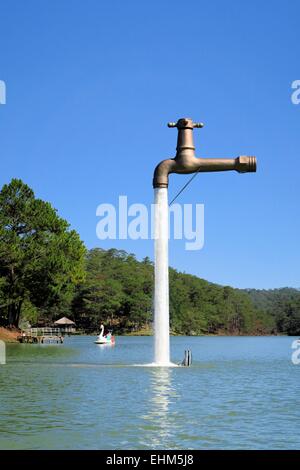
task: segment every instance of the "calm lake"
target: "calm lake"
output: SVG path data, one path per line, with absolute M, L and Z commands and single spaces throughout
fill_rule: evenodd
M 94 337 L 78 336 L 65 339 L 64 345 L 26 345 L 12 344 L 7 346 L 7 364 L 0 366 L 0 449 L 300 449 L 299 421 L 300 417 L 300 396 L 299 389 L 300 365 L 293 365 L 291 358 L 293 337 L 171 337 L 172 360 L 178 363 L 183 359 L 184 349 L 192 349 L 193 365 L 189 368 L 158 368 L 139 366 L 151 362 L 153 338 L 149 337 L 117 337 L 115 347 L 93 344 Z

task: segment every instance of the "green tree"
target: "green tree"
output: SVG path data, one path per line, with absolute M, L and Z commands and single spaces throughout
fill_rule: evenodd
M 271 332 L 277 332 L 290 335 L 300 335 L 300 290 L 293 288 L 281 288 L 279 289 L 262 290 L 248 289 L 246 291 L 253 303 L 263 314 L 268 316 L 270 320 L 269 324 Z
M 69 230 L 69 224 L 63 219 L 58 216 L 56 210 L 48 203 L 36 198 L 32 190 L 20 180 L 14 178 L 8 185 L 4 185 L 0 193 L 0 268 L 1 312 L 2 317 L 10 325 L 18 326 L 23 305 L 27 311 L 29 304 L 44 311 L 54 311 L 60 304 L 71 302 L 74 286 L 84 278 L 84 260 L 85 248 L 78 235 L 74 230 Z
M 120 331 L 132 330 L 143 326 L 151 321 L 152 315 L 153 266 L 148 259 L 138 262 L 132 254 L 128 254 L 122 250 L 111 249 L 106 251 L 99 248 L 88 251 L 86 259 L 86 280 L 77 288 L 77 292 L 73 302 L 73 310 L 76 323 L 86 328 L 96 329 L 104 321 Z

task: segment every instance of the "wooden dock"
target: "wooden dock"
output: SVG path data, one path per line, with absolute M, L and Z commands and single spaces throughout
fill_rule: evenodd
M 47 327 L 49 328 L 31 328 L 24 330 L 18 338 L 20 343 L 39 344 L 51 343 L 62 344 L 64 340 L 63 334 L 60 328 L 53 328 Z

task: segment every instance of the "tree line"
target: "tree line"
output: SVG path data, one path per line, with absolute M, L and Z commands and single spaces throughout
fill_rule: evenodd
M 119 333 L 144 331 L 151 332 L 153 293 L 153 265 L 148 257 L 139 262 L 134 255 L 121 250 L 97 248 L 87 251 L 79 236 L 49 203 L 36 198 L 32 189 L 20 180 L 14 179 L 0 190 L 0 325 L 20 327 L 25 324 L 50 324 L 61 316 L 67 316 L 74 320 L 78 327 L 86 331 L 96 331 L 101 321 Z M 257 290 L 252 289 L 244 290 L 218 285 L 188 274 L 170 268 L 170 313 L 171 331 L 175 334 L 197 335 L 202 334 L 300 334 L 300 293 L 297 289 Z

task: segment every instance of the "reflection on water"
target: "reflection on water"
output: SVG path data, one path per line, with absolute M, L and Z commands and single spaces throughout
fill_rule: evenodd
M 155 368 L 149 369 L 150 377 L 149 404 L 149 410 L 147 414 L 142 416 L 146 423 L 144 427 L 146 432 L 142 439 L 145 439 L 145 444 L 153 448 L 157 448 L 161 446 L 165 447 L 170 440 L 176 426 L 176 411 L 170 411 L 170 405 L 177 401 L 179 396 L 172 382 L 172 369 L 168 368 Z
M 100 349 L 105 350 L 103 349 L 107 349 L 114 348 L 115 347 L 115 343 L 108 343 L 100 344 L 93 342 L 95 343 L 97 348 Z

